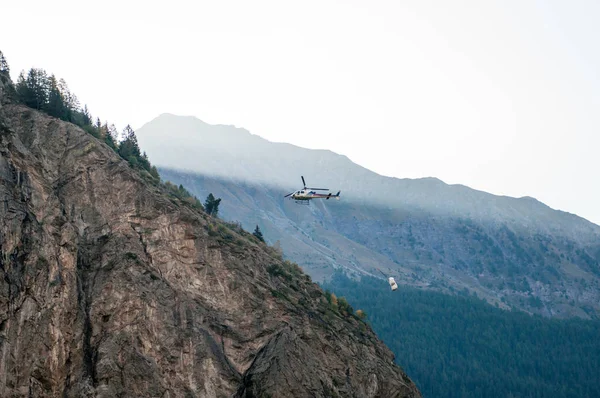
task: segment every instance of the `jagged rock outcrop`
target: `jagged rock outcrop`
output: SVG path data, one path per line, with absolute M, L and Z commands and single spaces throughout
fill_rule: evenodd
M 108 147 L 75 126 L 5 101 L 0 109 L 0 387 L 1 397 L 357 397 L 421 397 L 415 386 L 393 361 L 393 355 L 359 319 L 332 310 L 321 290 L 299 270 L 245 232 L 225 224 L 173 198 L 130 167 Z

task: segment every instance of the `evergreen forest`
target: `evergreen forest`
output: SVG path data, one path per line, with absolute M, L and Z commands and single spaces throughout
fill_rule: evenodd
M 454 296 L 402 286 L 393 292 L 385 280 L 365 276 L 359 281 L 350 279 L 343 274 L 339 273 L 322 286 L 339 297 L 345 297 L 353 308 L 358 308 L 377 334 L 395 354 L 398 363 L 418 386 L 425 398 L 475 397 L 600 397 L 600 321 L 575 319 L 564 320 L 544 318 L 517 311 L 507 311 L 495 307 L 474 296 L 462 295 Z

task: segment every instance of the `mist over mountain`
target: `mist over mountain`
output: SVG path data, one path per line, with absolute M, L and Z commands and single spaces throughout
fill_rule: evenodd
M 163 114 L 138 129 L 139 143 L 158 166 L 199 173 L 208 176 L 225 178 L 244 182 L 265 184 L 287 192 L 301 187 L 300 175 L 304 175 L 308 186 L 325 187 L 333 191 L 342 190 L 344 198 L 353 202 L 384 206 L 393 208 L 413 206 L 436 214 L 466 216 L 484 221 L 511 221 L 523 227 L 585 238 L 600 236 L 600 227 L 576 215 L 552 209 L 532 197 L 515 198 L 495 195 L 469 188 L 463 185 L 449 185 L 436 178 L 404 179 L 382 176 L 354 163 L 344 155 L 340 155 L 328 150 L 317 150 L 302 148 L 291 144 L 271 142 L 244 129 L 226 125 L 210 125 L 194 117 Z
M 224 125 L 209 125 L 196 118 L 163 114 L 137 130 L 140 145 L 159 168 L 162 177 L 184 186 L 202 199 L 210 192 L 223 198 L 221 216 L 229 220 L 238 221 L 249 231 L 259 224 L 269 242 L 279 242 L 287 257 L 299 263 L 315 280 L 325 280 L 339 267 L 354 275 L 380 275 L 377 268 L 400 277 L 401 283 L 449 292 L 466 289 L 504 308 L 514 307 L 545 315 L 562 317 L 579 316 L 584 318 L 597 316 L 600 280 L 600 227 L 578 216 L 551 208 L 533 198 L 515 198 L 490 194 L 459 185 L 448 185 L 436 178 L 402 179 L 381 176 L 353 163 L 346 157 L 327 150 L 311 150 L 288 144 L 270 142 L 243 129 Z M 308 186 L 329 188 L 334 193 L 341 189 L 341 201 L 313 201 L 310 206 L 301 206 L 283 199 L 284 195 L 302 186 L 301 175 L 305 177 Z

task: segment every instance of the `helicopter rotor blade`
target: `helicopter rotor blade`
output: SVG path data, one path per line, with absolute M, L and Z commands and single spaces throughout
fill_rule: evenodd
M 329 189 L 321 188 L 308 188 L 308 187 L 305 189 L 316 190 L 329 191 Z
M 301 176 L 304 188 L 305 186 L 306 188 L 306 185 L 305 180 L 303 176 Z
M 292 192 L 284 196 L 284 198 L 288 197 L 294 193 L 295 192 Z

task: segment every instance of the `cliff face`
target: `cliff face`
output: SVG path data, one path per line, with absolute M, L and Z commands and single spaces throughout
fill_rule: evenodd
M 291 264 L 241 230 L 226 225 L 168 196 L 160 188 L 147 181 L 109 148 L 75 126 L 5 101 L 0 108 L 0 314 L 0 396 L 95 397 L 316 397 L 339 396 L 366 397 L 420 397 L 416 387 L 393 361 L 393 354 L 375 336 L 371 329 L 354 317 L 331 309 L 322 291 Z

